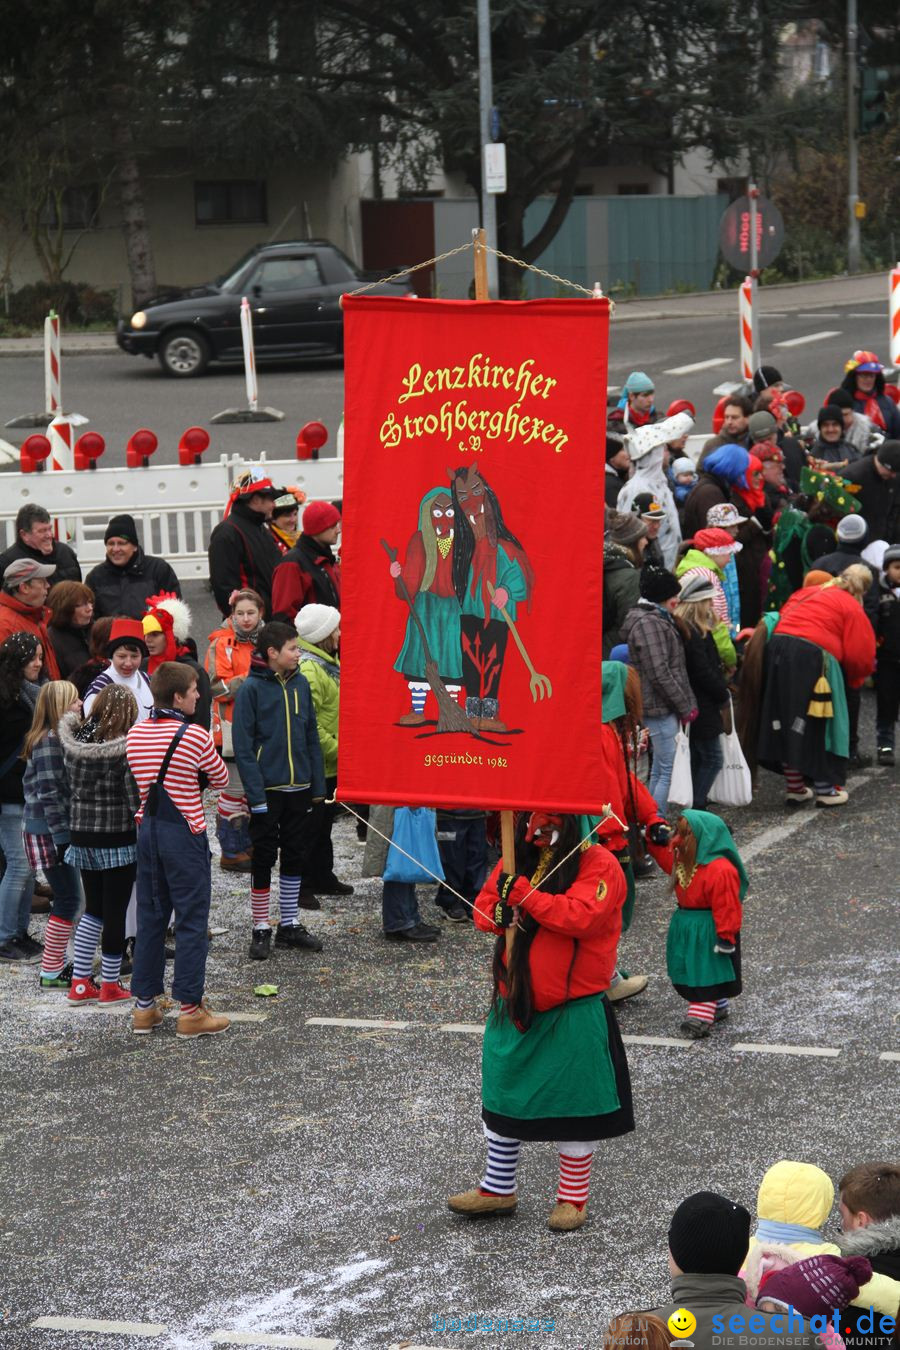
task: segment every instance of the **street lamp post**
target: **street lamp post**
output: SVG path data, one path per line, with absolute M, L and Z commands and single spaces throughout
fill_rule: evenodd
M 493 98 L 490 17 L 490 0 L 477 0 L 478 63 L 479 79 L 479 117 L 481 160 L 481 195 L 482 221 L 488 247 L 495 250 L 498 246 L 497 227 L 496 195 L 487 191 L 487 175 L 485 159 L 485 148 L 493 139 L 490 126 Z M 488 290 L 491 300 L 499 297 L 498 261 L 496 253 L 488 251 L 487 256 Z
M 847 58 L 847 129 L 848 151 L 848 274 L 859 273 L 861 246 L 860 239 L 860 223 L 857 210 L 859 188 L 858 167 L 858 31 L 857 0 L 847 0 L 846 38 Z

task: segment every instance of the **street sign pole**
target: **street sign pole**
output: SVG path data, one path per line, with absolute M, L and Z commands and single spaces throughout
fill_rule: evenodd
M 759 321 L 758 298 L 759 258 L 758 229 L 758 187 L 750 183 L 748 191 L 750 206 L 750 262 L 752 321 L 752 341 L 751 345 L 753 370 L 757 369 L 760 363 L 759 346 Z
M 491 112 L 493 103 L 490 16 L 490 0 L 477 0 L 477 15 L 479 88 L 479 117 L 482 167 L 482 187 L 481 194 L 482 220 L 488 250 L 498 247 L 496 196 L 487 190 L 487 171 L 485 147 L 492 141 L 491 130 Z M 489 298 L 497 299 L 499 295 L 498 259 L 495 252 L 487 251 L 487 277 Z
M 857 54 L 858 36 L 857 0 L 847 0 L 846 37 L 847 63 L 847 140 L 848 162 L 848 235 L 847 262 L 848 274 L 859 273 L 861 249 L 860 224 L 857 209 L 859 188 L 858 173 L 858 58 Z

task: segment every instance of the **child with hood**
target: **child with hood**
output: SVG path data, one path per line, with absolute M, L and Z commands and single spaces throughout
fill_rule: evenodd
M 732 622 L 724 587 L 725 569 L 731 558 L 741 551 L 742 545 L 724 529 L 707 528 L 697 532 L 684 555 L 674 569 L 683 586 L 689 572 L 709 580 L 713 590 L 713 609 L 717 621 L 712 633 L 723 668 L 730 673 L 736 669 L 737 659 L 731 635 Z
M 264 602 L 260 594 L 251 588 L 232 591 L 229 598 L 230 614 L 221 627 L 210 633 L 206 664 L 212 698 L 212 728 L 214 744 L 229 768 L 229 783 L 227 789 L 220 793 L 217 802 L 216 833 L 221 849 L 220 868 L 226 871 L 249 872 L 252 864 L 252 846 L 249 829 L 250 810 L 235 762 L 232 738 L 232 724 L 236 695 L 248 676 L 257 639 L 264 621 Z
M 667 569 L 673 566 L 681 539 L 681 529 L 678 512 L 666 475 L 667 445 L 687 435 L 693 426 L 693 419 L 686 413 L 679 413 L 658 423 L 636 428 L 628 437 L 628 448 L 636 471 L 619 493 L 617 507 L 618 512 L 630 512 L 636 495 L 647 493 L 665 509 L 666 515 L 657 538 Z
M 750 883 L 730 832 L 720 818 L 706 811 L 686 810 L 678 819 L 671 844 L 656 844 L 650 839 L 651 850 L 663 869 L 672 874 L 676 905 L 669 926 L 667 941 L 667 972 L 677 993 L 688 1002 L 688 1010 L 680 1028 L 694 1040 L 708 1037 L 713 1023 L 729 1016 L 728 1001 L 742 992 L 740 946 L 743 901 Z
M 192 616 L 189 606 L 174 594 L 161 592 L 147 599 L 147 611 L 142 620 L 145 641 L 148 651 L 147 673 L 150 678 L 164 662 L 175 662 L 189 666 L 197 677 L 199 695 L 195 712 L 186 719 L 188 723 L 195 724 L 209 730 L 212 703 L 209 677 L 197 660 L 196 644 L 190 636 Z

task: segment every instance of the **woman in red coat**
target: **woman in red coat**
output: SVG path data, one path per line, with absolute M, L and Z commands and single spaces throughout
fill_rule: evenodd
M 598 1139 L 618 1136 L 634 1129 L 628 1066 L 615 1016 L 605 995 L 613 972 L 626 890 L 621 867 L 603 846 L 580 843 L 579 817 L 536 812 L 520 820 L 516 840 L 516 875 L 505 874 L 498 863 L 475 902 L 475 927 L 497 935 L 493 965 L 494 991 L 484 1039 L 482 1074 L 483 1123 L 488 1146 L 487 1168 L 480 1186 L 448 1199 L 452 1211 L 469 1216 L 513 1212 L 517 1204 L 516 1173 L 521 1140 L 556 1140 L 560 1158 L 560 1183 L 548 1226 L 555 1231 L 571 1231 L 584 1225 L 591 1162 Z M 506 929 L 515 925 L 512 947 L 507 950 Z
M 763 697 L 760 718 L 758 761 L 775 772 L 784 772 L 788 802 L 802 803 L 815 797 L 818 805 L 835 807 L 848 801 L 842 786 L 849 756 L 849 722 L 844 684 L 859 688 L 875 666 L 875 633 L 862 607 L 862 597 L 871 585 L 871 573 L 866 565 L 852 565 L 834 583 L 795 592 L 785 604 L 766 648 Z

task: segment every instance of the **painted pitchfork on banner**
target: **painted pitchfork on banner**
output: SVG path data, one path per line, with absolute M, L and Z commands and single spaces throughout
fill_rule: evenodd
M 529 672 L 529 686 L 533 701 L 536 702 L 540 699 L 552 697 L 552 685 L 549 677 L 537 672 L 523 643 L 515 623 L 504 606 L 495 606 L 500 612 L 510 631 Z M 492 601 L 494 601 L 495 589 L 491 582 L 487 581 L 486 585 Z

